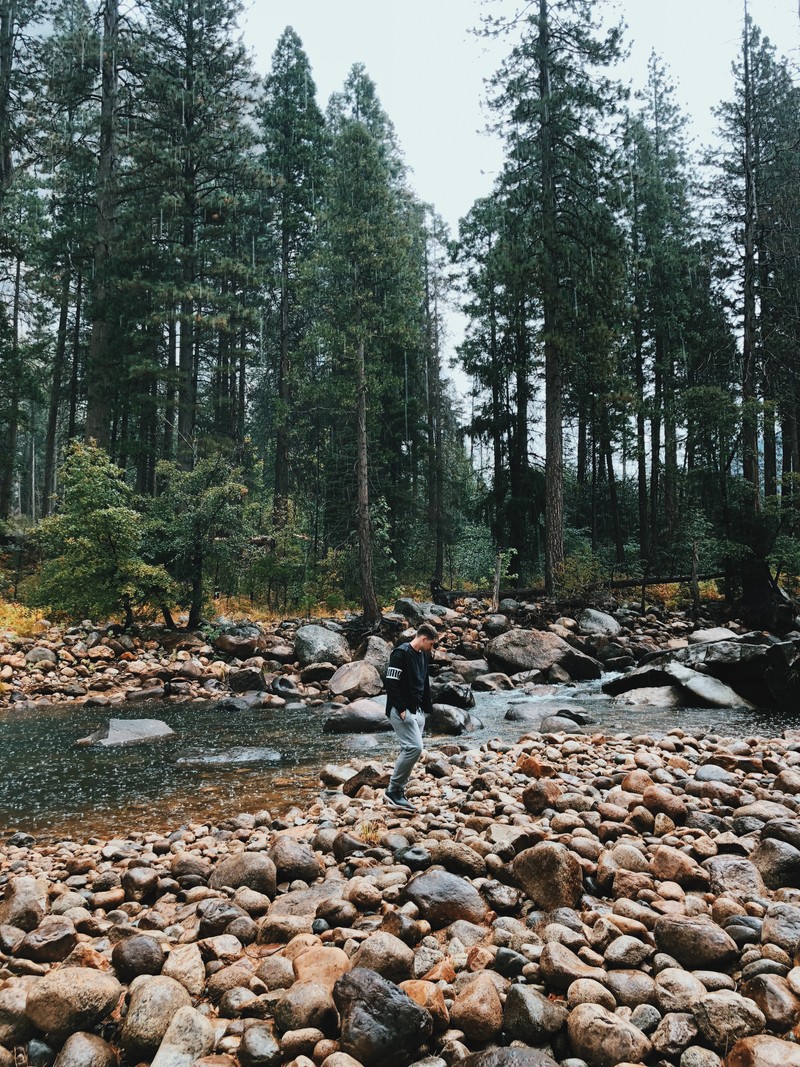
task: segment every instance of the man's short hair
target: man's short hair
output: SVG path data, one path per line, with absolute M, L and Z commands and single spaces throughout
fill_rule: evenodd
M 424 637 L 434 641 L 438 641 L 438 633 L 435 627 L 429 623 L 421 623 L 417 630 L 417 637 Z

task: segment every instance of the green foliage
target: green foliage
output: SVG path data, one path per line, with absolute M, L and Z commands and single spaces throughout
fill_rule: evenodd
M 104 618 L 122 612 L 127 626 L 132 623 L 135 608 L 159 603 L 170 598 L 172 587 L 168 574 L 161 565 L 148 562 L 144 554 L 144 528 L 141 514 L 132 507 L 132 494 L 123 481 L 123 473 L 111 463 L 106 453 L 96 446 L 74 442 L 69 448 L 61 474 L 62 499 L 58 513 L 42 521 L 37 532 L 37 542 L 44 561 L 36 587 L 34 602 L 74 617 Z
M 558 577 L 559 598 L 568 603 L 584 606 L 593 602 L 600 591 L 607 585 L 610 575 L 608 563 L 603 554 L 595 552 L 586 544 L 567 553 L 563 567 Z
M 178 603 L 190 604 L 190 628 L 199 625 L 209 575 L 212 570 L 236 562 L 249 536 L 244 517 L 247 489 L 241 480 L 241 470 L 231 467 L 222 455 L 199 460 L 192 471 L 184 470 L 174 463 L 163 461 L 158 465 L 157 474 L 161 487 L 160 495 L 148 506 L 147 544 L 150 552 L 166 569 L 176 583 Z

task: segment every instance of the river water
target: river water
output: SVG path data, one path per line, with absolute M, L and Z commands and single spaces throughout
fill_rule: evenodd
M 221 712 L 211 702 L 157 703 L 109 708 L 63 704 L 20 711 L 0 710 L 0 834 L 23 829 L 41 841 L 69 837 L 108 837 L 136 830 L 170 831 L 189 821 L 217 820 L 244 811 L 270 810 L 274 814 L 310 800 L 319 790 L 319 770 L 325 763 L 342 763 L 356 756 L 392 758 L 396 748 L 393 734 L 339 735 L 322 733 L 324 713 L 308 707 Z M 524 723 L 506 721 L 504 715 L 512 703 L 532 700 L 553 711 L 576 704 L 593 719 L 588 732 L 662 735 L 674 727 L 711 732 L 725 737 L 776 736 L 791 722 L 741 709 L 733 711 L 703 708 L 673 710 L 619 707 L 602 693 L 599 682 L 589 682 L 533 698 L 521 692 L 477 694 L 474 712 L 483 722 L 481 730 L 458 739 L 431 736 L 428 746 L 447 740 L 474 747 L 492 738 L 513 742 L 527 732 Z M 176 738 L 122 748 L 75 747 L 76 741 L 104 725 L 110 717 L 162 719 L 176 732 Z

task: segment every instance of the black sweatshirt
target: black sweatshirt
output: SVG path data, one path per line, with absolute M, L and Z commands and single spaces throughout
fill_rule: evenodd
M 428 671 L 428 654 L 422 650 L 417 651 L 406 641 L 392 650 L 386 677 L 386 687 L 387 695 L 386 714 L 388 715 L 393 708 L 399 712 L 406 710 L 414 711 L 418 708 L 429 714 L 432 709 Z

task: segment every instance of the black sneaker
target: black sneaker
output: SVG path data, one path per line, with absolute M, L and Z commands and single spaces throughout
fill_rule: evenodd
M 390 806 L 408 812 L 412 813 L 416 811 L 414 805 L 404 796 L 390 793 L 387 789 L 384 796 L 385 802 Z

